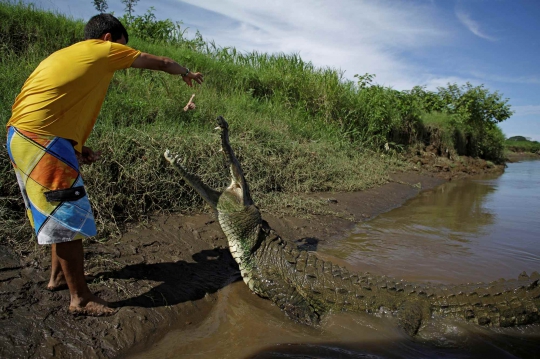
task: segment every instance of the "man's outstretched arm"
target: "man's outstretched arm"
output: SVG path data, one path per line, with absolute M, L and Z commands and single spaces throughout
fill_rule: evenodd
M 183 80 L 185 81 L 188 86 L 192 86 L 192 79 L 200 85 L 203 81 L 203 75 L 198 72 L 194 73 L 190 71 L 185 67 L 180 65 L 175 61 L 169 58 L 145 53 L 141 53 L 139 57 L 132 63 L 131 67 L 138 68 L 163 71 L 175 75 L 181 75 Z

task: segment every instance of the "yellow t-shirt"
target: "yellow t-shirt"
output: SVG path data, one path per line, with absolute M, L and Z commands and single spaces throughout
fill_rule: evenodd
M 115 71 L 130 67 L 141 52 L 121 44 L 102 40 L 86 40 L 55 52 L 43 61 L 39 65 L 26 81 L 12 108 L 12 116 L 6 126 L 11 126 L 39 134 L 56 136 L 71 140 L 75 143 L 75 149 L 80 152 L 91 132 L 98 116 L 110 82 Z

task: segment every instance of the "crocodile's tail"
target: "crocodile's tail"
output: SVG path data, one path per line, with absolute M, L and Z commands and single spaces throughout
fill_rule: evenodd
M 293 319 L 301 318 L 304 323 L 306 318 L 318 319 L 323 313 L 330 311 L 350 311 L 376 313 L 382 310 L 395 314 L 401 327 L 411 335 L 415 335 L 425 321 L 434 316 L 439 316 L 460 318 L 483 326 L 504 327 L 529 324 L 540 322 L 540 275 L 535 272 L 530 277 L 523 273 L 516 279 L 474 284 L 452 285 L 408 282 L 385 276 L 351 272 L 345 268 L 319 258 L 315 253 L 297 250 L 294 244 L 282 239 L 272 231 L 268 231 L 268 238 L 258 255 L 258 266 L 259 277 L 264 278 L 266 284 L 270 280 L 273 284 L 272 288 L 255 291 L 269 297 Z M 281 305 L 282 293 L 288 293 L 287 298 L 295 298 L 294 312 L 289 306 Z M 273 294 L 275 287 L 280 288 L 280 295 Z M 272 267 L 271 271 L 264 267 Z
M 489 283 L 484 283 L 449 286 L 440 286 L 432 289 L 428 288 L 424 290 L 432 304 L 432 311 L 434 315 L 457 316 L 480 325 L 498 327 L 505 327 L 530 324 L 540 322 L 540 275 L 537 271 L 528 276 L 523 272 L 517 279 L 509 280 L 501 280 Z

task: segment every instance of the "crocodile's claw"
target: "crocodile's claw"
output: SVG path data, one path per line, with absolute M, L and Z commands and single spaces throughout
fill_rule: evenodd
M 165 159 L 172 164 L 176 163 L 179 164 L 180 162 L 180 155 L 173 153 L 168 149 L 167 148 L 164 154 Z

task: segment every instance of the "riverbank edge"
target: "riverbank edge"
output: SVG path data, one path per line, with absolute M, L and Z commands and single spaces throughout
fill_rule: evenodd
M 115 316 L 104 318 L 73 317 L 67 311 L 69 296 L 68 290 L 52 292 L 45 289 L 50 268 L 50 248 L 36 246 L 36 250 L 25 257 L 20 257 L 7 247 L 0 248 L 1 263 L 0 274 L 0 323 L 6 329 L 0 335 L 0 357 L 32 358 L 51 357 L 64 358 L 79 356 L 87 358 L 121 358 L 142 351 L 172 329 L 183 330 L 202 322 L 214 307 L 217 291 L 239 278 L 238 269 L 227 248 L 227 243 L 215 218 L 207 212 L 188 216 L 180 214 L 155 218 L 150 224 L 132 229 L 118 241 L 102 243 L 90 240 L 85 243 L 86 270 L 98 277 L 90 285 L 91 290 L 120 309 Z M 466 173 L 414 171 L 392 174 L 390 182 L 365 191 L 348 193 L 312 193 L 307 196 L 325 199 L 330 214 L 310 216 L 312 218 L 278 217 L 263 211 L 263 216 L 282 237 L 309 247 L 321 241 L 331 242 L 344 237 L 356 224 L 403 205 L 408 200 L 447 181 L 471 176 Z M 487 168 L 482 172 L 503 172 L 503 166 Z
M 518 162 L 525 160 L 540 160 L 540 153 L 524 152 L 508 152 L 506 156 L 507 163 L 511 163 Z

